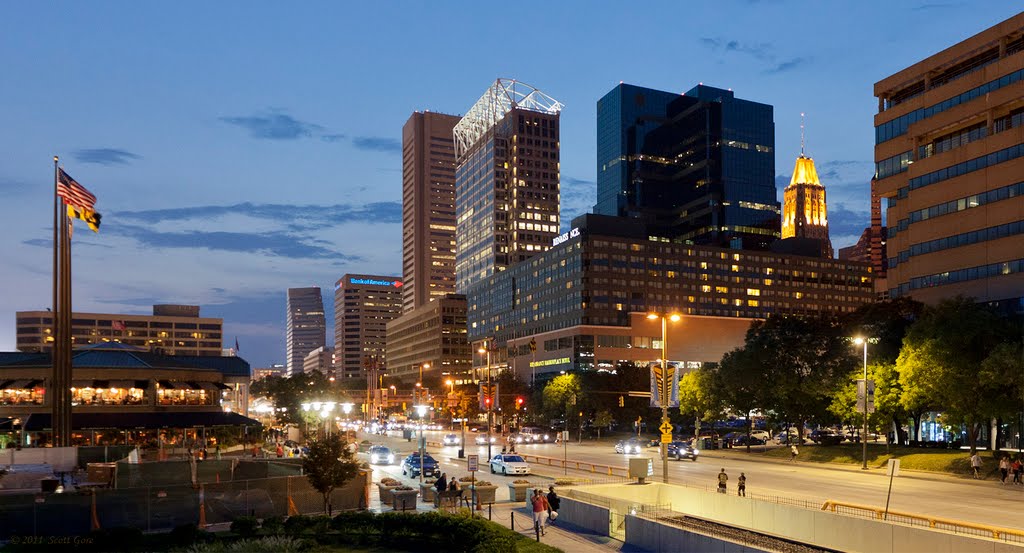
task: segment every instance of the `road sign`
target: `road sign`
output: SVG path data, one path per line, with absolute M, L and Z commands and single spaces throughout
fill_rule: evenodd
M 673 429 L 673 427 L 668 421 L 664 421 L 659 427 L 659 431 L 660 430 L 662 434 L 668 434 L 670 435 Z
M 475 454 L 467 455 L 467 470 L 470 472 L 475 472 L 479 470 L 478 465 L 479 455 Z
M 898 459 L 889 459 L 887 467 L 887 475 L 892 477 L 899 476 L 900 460 Z
M 670 433 L 663 433 L 661 436 L 661 443 L 667 444 L 672 442 L 672 434 Z

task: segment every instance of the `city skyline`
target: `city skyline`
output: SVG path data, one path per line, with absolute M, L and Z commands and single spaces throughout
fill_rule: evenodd
M 100 234 L 75 233 L 75 312 L 144 313 L 155 303 L 200 304 L 205 315 L 224 318 L 224 346 L 238 340 L 241 355 L 257 367 L 285 360 L 284 291 L 293 286 L 316 285 L 326 289 L 344 273 L 399 274 L 401 267 L 401 125 L 415 109 L 462 114 L 479 95 L 480 85 L 505 76 L 536 86 L 565 104 L 561 121 L 562 227 L 595 204 L 595 113 L 597 100 L 620 81 L 680 93 L 700 83 L 741 91 L 744 98 L 774 106 L 776 134 L 776 188 L 780 199 L 799 146 L 799 113 L 807 112 L 807 154 L 814 159 L 829 196 L 830 231 L 836 249 L 853 244 L 868 224 L 868 189 L 873 167 L 873 83 L 1013 15 L 1013 6 L 927 3 L 848 8 L 780 2 L 741 2 L 718 9 L 647 3 L 644 11 L 580 10 L 581 3 L 564 3 L 537 14 L 508 14 L 528 36 L 545 38 L 545 49 L 518 56 L 490 56 L 475 44 L 492 39 L 487 24 L 496 14 L 473 4 L 369 6 L 316 4 L 277 13 L 268 4 L 249 7 L 242 25 L 223 25 L 240 17 L 229 6 L 203 6 L 203 17 L 193 17 L 197 5 L 92 7 L 12 5 L 0 47 L 12 86 L 0 91 L 5 126 L 0 145 L 8 155 L 0 171 L 0 189 L 17 208 L 4 247 L 8 260 L 1 274 L 9 291 L 0 302 L 0 350 L 15 350 L 14 311 L 46 309 L 50 301 L 51 155 L 60 154 L 65 170 L 95 194 L 104 220 Z M 408 56 L 407 41 L 430 38 L 436 47 Z M 953 33 L 934 32 L 952 20 L 959 24 Z M 430 34 L 420 29 L 447 27 L 453 32 Z

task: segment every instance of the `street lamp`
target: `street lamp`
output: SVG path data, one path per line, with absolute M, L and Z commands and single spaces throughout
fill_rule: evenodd
M 662 335 L 661 375 L 659 396 L 662 414 L 662 426 L 669 424 L 668 409 L 672 387 L 669 379 L 667 355 L 667 321 L 678 322 L 682 317 L 677 313 L 649 313 L 646 317 L 650 320 L 660 319 Z M 669 483 L 667 442 L 662 438 L 660 445 L 661 456 L 663 468 L 663 483 Z
M 452 379 L 448 379 L 444 382 L 450 387 L 450 390 L 448 400 L 448 406 L 452 408 L 452 403 L 455 397 L 454 390 L 454 382 Z M 452 414 L 450 426 L 450 430 L 453 430 L 454 422 L 454 408 L 451 411 Z
M 330 432 L 328 424 L 329 418 L 331 413 L 337 404 L 332 401 L 325 402 L 319 401 L 315 401 L 311 402 L 305 402 L 301 404 L 303 411 L 310 412 L 318 412 L 320 417 L 324 422 L 325 437 L 329 436 Z
M 491 359 L 491 349 L 489 341 L 484 341 L 482 347 L 477 351 L 486 354 L 487 390 L 486 398 L 490 398 L 486 401 L 487 413 L 487 445 L 488 451 L 487 458 L 489 463 L 492 455 L 491 443 L 492 421 L 492 408 L 495 398 L 490 397 L 491 391 L 491 371 L 490 367 Z
M 867 347 L 869 339 L 862 337 L 854 337 L 854 343 L 858 345 L 863 345 L 863 424 L 862 447 L 862 470 L 867 470 L 866 449 L 868 434 L 868 402 L 867 398 L 868 394 L 867 365 Z
M 420 426 L 419 453 L 420 462 L 419 469 L 419 480 L 421 484 L 423 483 L 424 461 L 424 446 L 425 444 L 423 419 L 426 413 L 427 409 L 426 405 L 421 404 L 416 406 L 415 409 L 420 419 Z

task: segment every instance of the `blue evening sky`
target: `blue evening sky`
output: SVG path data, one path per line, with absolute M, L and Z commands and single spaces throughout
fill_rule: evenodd
M 725 2 L 558 1 L 540 2 L 5 2 L 0 20 L 0 186 L 7 213 L 0 268 L 0 351 L 15 349 L 14 312 L 50 306 L 52 155 L 59 154 L 66 170 L 98 196 L 103 222 L 99 235 L 76 226 L 74 253 L 75 311 L 148 314 L 153 303 L 200 304 L 204 316 L 224 317 L 225 347 L 239 340 L 242 355 L 256 367 L 284 361 L 285 289 L 321 285 L 332 324 L 333 283 L 345 273 L 401 275 L 401 127 L 414 109 L 463 114 L 496 77 L 514 78 L 537 87 L 566 105 L 562 113 L 562 224 L 591 207 L 595 200 L 595 104 L 618 81 L 682 93 L 699 82 L 736 91 L 737 96 L 775 106 L 777 169 L 780 194 L 799 152 L 800 111 L 807 114 L 807 149 L 828 192 L 832 238 L 836 248 L 853 244 L 868 221 L 868 183 L 873 171 L 873 83 L 1017 13 L 1017 3 L 932 1 L 787 2 L 769 0 Z

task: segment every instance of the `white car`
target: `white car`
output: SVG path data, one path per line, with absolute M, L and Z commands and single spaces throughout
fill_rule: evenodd
M 449 433 L 444 436 L 442 441 L 445 446 L 459 445 L 461 440 L 458 435 L 453 433 Z
M 475 441 L 476 445 L 487 445 L 488 443 L 486 434 L 476 435 Z M 494 444 L 498 442 L 492 434 L 490 437 L 490 444 Z
M 771 438 L 769 432 L 762 430 L 752 430 L 750 434 L 751 438 L 756 438 L 765 442 L 768 442 Z
M 504 475 L 528 475 L 531 471 L 530 466 L 521 456 L 514 454 L 497 454 L 490 460 L 490 467 L 491 473 L 500 473 Z

